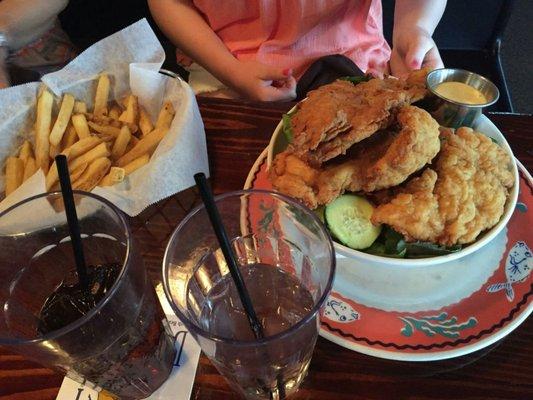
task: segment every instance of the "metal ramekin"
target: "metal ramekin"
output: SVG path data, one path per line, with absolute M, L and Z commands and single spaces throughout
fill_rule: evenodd
M 432 71 L 428 74 L 426 80 L 427 87 L 431 93 L 426 106 L 434 118 L 443 126 L 454 128 L 462 126 L 474 127 L 477 118 L 481 115 L 483 109 L 495 103 L 499 97 L 499 90 L 493 83 L 486 78 L 478 74 L 468 71 L 460 69 L 443 68 Z M 464 83 L 478 90 L 487 98 L 487 102 L 483 104 L 466 104 L 448 99 L 438 94 L 434 90 L 439 83 L 450 81 Z

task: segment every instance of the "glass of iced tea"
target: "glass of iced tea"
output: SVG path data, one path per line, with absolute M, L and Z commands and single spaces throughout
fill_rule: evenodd
M 74 192 L 89 283 L 80 288 L 61 194 L 57 192 L 32 197 L 0 213 L 0 344 L 59 371 L 76 380 L 98 390 L 102 388 L 124 399 L 140 399 L 149 396 L 167 379 L 173 366 L 175 354 L 174 340 L 152 285 L 148 278 L 141 258 L 124 215 L 107 200 L 89 193 Z
M 165 292 L 178 316 L 187 326 L 205 353 L 233 388 L 249 399 L 282 399 L 296 392 L 307 372 L 318 334 L 320 310 L 331 289 L 335 267 L 334 249 L 328 233 L 314 213 L 300 204 L 280 194 L 267 191 L 253 190 L 228 193 L 215 198 L 216 203 L 236 256 L 256 313 L 263 327 L 265 337 L 259 340 L 254 337 L 234 284 L 203 205 L 196 208 L 183 220 L 174 232 L 167 247 L 163 264 L 163 276 Z

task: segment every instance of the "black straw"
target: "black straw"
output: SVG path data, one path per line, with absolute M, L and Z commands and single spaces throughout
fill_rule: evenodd
M 80 231 L 73 194 L 68 167 L 66 155 L 59 155 L 55 157 L 61 189 L 71 240 L 77 272 L 79 281 L 82 287 L 86 289 L 88 288 L 88 282 L 87 271 L 81 238 Z
M 194 178 L 214 231 L 216 235 L 230 272 L 238 292 L 241 302 L 246 313 L 252 330 L 256 339 L 264 338 L 263 328 L 257 317 L 243 279 L 236 259 L 216 205 L 210 189 L 207 184 L 206 176 L 202 173 L 196 173 Z
M 241 274 L 237 261 L 214 200 L 213 196 L 207 182 L 205 174 L 201 173 L 196 173 L 194 178 L 211 223 L 214 230 L 238 292 L 243 307 L 247 315 L 250 326 L 256 339 L 260 339 L 264 337 L 263 328 L 254 310 L 253 305 Z M 276 376 L 278 393 L 277 396 L 264 384 L 265 390 L 270 390 L 270 399 L 285 399 L 286 396 L 281 373 Z M 267 354 L 265 362 L 270 362 Z

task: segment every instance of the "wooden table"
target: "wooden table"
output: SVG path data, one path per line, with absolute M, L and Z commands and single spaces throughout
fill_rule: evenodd
M 533 399 L 533 318 L 529 318 L 506 338 L 488 348 L 463 357 L 432 363 L 407 363 L 383 360 L 356 353 L 319 338 L 307 378 L 295 399 L 432 399 Z M 267 144 L 270 136 L 282 113 L 290 108 L 290 104 L 263 104 L 202 98 L 199 102 L 206 129 L 211 172 L 214 191 L 219 193 L 242 188 L 248 171 L 257 157 Z M 139 240 L 147 268 L 154 281 L 159 281 L 161 263 L 164 247 L 172 230 L 198 199 L 193 189 L 166 199 L 144 211 L 141 215 L 131 220 L 134 233 Z M 0 348 L 0 400 L 54 400 L 63 377 L 5 349 Z M 533 171 L 533 115 L 493 114 L 489 116 L 505 135 L 516 155 L 529 170 Z M 202 356 L 198 367 L 192 399 L 238 399 L 209 361 Z

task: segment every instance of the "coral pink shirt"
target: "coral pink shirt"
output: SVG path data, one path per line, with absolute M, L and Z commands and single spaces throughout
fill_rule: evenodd
M 293 68 L 298 77 L 315 60 L 323 56 L 334 54 L 342 54 L 353 60 L 360 69 L 365 71 L 385 72 L 390 55 L 390 49 L 383 36 L 382 25 L 382 9 L 380 0 L 194 0 L 194 4 L 234 56 L 242 60 L 254 59 L 265 64 L 287 68 Z

